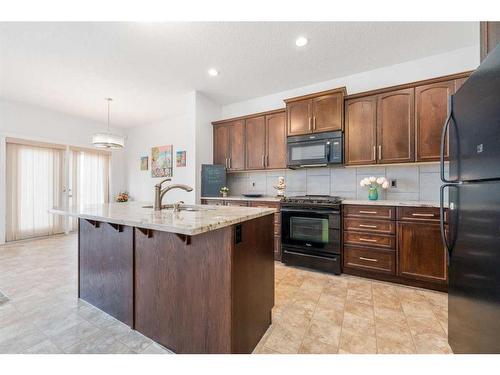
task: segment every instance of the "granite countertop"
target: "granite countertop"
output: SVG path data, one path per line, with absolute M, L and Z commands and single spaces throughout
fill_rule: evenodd
M 369 205 L 392 206 L 397 206 L 420 207 L 435 207 L 439 208 L 440 206 L 439 202 L 431 201 L 412 201 L 390 200 L 378 200 L 374 201 L 370 200 L 346 199 L 342 200 L 342 204 L 349 205 Z
M 170 209 L 156 212 L 151 208 L 142 208 L 152 203 L 138 202 L 130 202 L 126 203 L 114 203 L 90 205 L 79 207 L 72 207 L 68 209 L 54 208 L 48 211 L 55 214 L 112 223 L 187 235 L 195 235 L 275 213 L 275 209 L 267 208 L 200 205 L 182 205 L 186 207 L 197 209 L 197 211 L 183 211 L 175 213 Z
M 393 206 L 423 207 L 440 207 L 439 202 L 433 201 L 409 201 L 399 200 L 382 200 L 384 199 L 373 201 L 369 200 L 353 199 L 344 199 L 341 204 L 358 205 L 370 205 Z M 282 198 L 266 196 L 255 198 L 240 196 L 230 196 L 225 198 L 219 197 L 203 197 L 200 199 L 212 200 L 255 201 L 280 202 Z
M 274 196 L 251 197 L 240 196 L 230 196 L 226 197 L 201 197 L 201 199 L 212 200 L 223 200 L 244 201 L 256 201 L 275 202 L 279 202 L 283 199 L 282 198 Z

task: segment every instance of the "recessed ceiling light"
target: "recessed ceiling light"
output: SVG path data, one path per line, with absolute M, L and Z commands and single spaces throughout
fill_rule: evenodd
M 308 39 L 304 37 L 298 37 L 295 42 L 296 46 L 301 47 L 305 46 L 308 42 Z
M 213 68 L 212 68 L 208 70 L 208 74 L 211 76 L 217 76 L 219 74 L 218 70 L 217 70 Z

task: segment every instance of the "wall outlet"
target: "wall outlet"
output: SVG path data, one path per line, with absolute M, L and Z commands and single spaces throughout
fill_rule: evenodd
M 395 179 L 391 179 L 390 182 L 390 187 L 393 188 L 397 188 L 397 180 Z

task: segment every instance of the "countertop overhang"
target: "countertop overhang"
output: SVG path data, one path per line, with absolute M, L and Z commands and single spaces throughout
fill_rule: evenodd
M 48 211 L 54 214 L 110 223 L 187 235 L 196 235 L 242 222 L 275 213 L 277 209 L 271 208 L 198 205 L 186 205 L 186 207 L 196 208 L 196 211 L 189 211 L 173 212 L 172 209 L 159 211 L 155 211 L 151 208 L 143 208 L 150 203 L 140 202 L 129 202 L 125 203 L 113 203 L 78 206 L 65 209 L 56 207 Z

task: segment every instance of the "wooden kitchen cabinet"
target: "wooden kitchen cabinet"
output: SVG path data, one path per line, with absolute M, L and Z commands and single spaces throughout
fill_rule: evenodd
M 356 99 L 346 101 L 345 112 L 346 113 L 345 128 L 346 139 L 345 146 L 345 162 L 349 165 L 361 165 L 374 164 L 377 162 L 376 157 L 376 106 L 377 100 L 376 96 Z
M 312 124 L 314 132 L 321 132 L 342 130 L 343 123 L 343 94 L 339 93 L 324 95 L 312 99 L 312 115 L 313 117 Z
M 485 59 L 488 54 L 500 43 L 500 22 L 486 21 L 488 22 L 480 22 L 480 56 L 481 62 Z
M 347 165 L 361 165 L 424 162 L 439 161 L 441 131 L 448 113 L 449 97 L 456 92 L 469 76 L 470 72 L 456 74 L 352 95 L 346 97 L 345 106 L 345 160 Z
M 284 109 L 280 109 L 232 119 L 212 122 L 214 128 L 213 155 L 214 164 L 222 164 L 230 171 L 273 169 L 286 169 L 287 154 L 286 141 L 286 118 Z
M 245 127 L 244 120 L 237 120 L 214 126 L 214 149 L 213 154 L 214 164 L 224 164 L 229 171 L 233 171 L 244 170 L 245 166 Z
M 246 140 L 245 144 L 246 150 L 246 170 L 267 169 L 281 169 L 286 168 L 286 162 L 287 158 L 286 149 L 286 130 L 285 113 L 282 111 L 275 113 L 246 119 L 245 129 L 246 135 Z
M 214 164 L 221 164 L 227 166 L 227 162 L 229 155 L 229 127 L 224 125 L 214 127 L 214 143 L 213 141 L 214 149 Z
M 447 290 L 447 255 L 441 239 L 439 221 L 439 208 L 433 207 L 410 207 L 404 206 L 398 207 L 374 205 L 344 205 L 343 210 L 343 272 L 354 275 L 443 291 Z M 445 222 L 447 216 L 445 211 Z
M 415 87 L 415 136 L 416 162 L 440 161 L 441 132 L 449 111 L 449 98 L 455 91 L 455 81 L 452 80 Z M 445 149 L 445 157 L 448 157 L 448 148 L 446 144 Z
M 399 259 L 398 266 L 398 275 L 402 277 L 412 279 L 434 283 L 446 284 L 447 278 L 447 256 L 446 251 L 442 243 L 439 224 L 424 222 L 398 222 L 397 227 L 397 239 Z
M 260 116 L 246 119 L 245 129 L 246 139 L 245 145 L 246 155 L 246 170 L 259 169 L 264 169 L 266 160 L 266 121 L 265 116 Z
M 286 130 L 286 119 L 285 112 L 283 111 L 277 113 L 266 115 L 265 119 L 266 123 L 266 169 L 282 169 L 286 168 L 287 162 Z
M 311 102 L 310 100 L 304 100 L 287 104 L 287 111 L 286 109 L 287 117 L 288 130 L 287 132 L 288 136 L 308 134 L 312 132 Z
M 378 163 L 395 163 L 410 162 L 414 161 L 414 88 L 409 88 L 385 93 L 378 96 L 377 103 L 377 157 Z
M 338 131 L 343 129 L 343 111 L 345 88 L 336 89 L 285 100 L 286 104 L 287 122 L 287 136 L 302 135 L 330 131 Z

